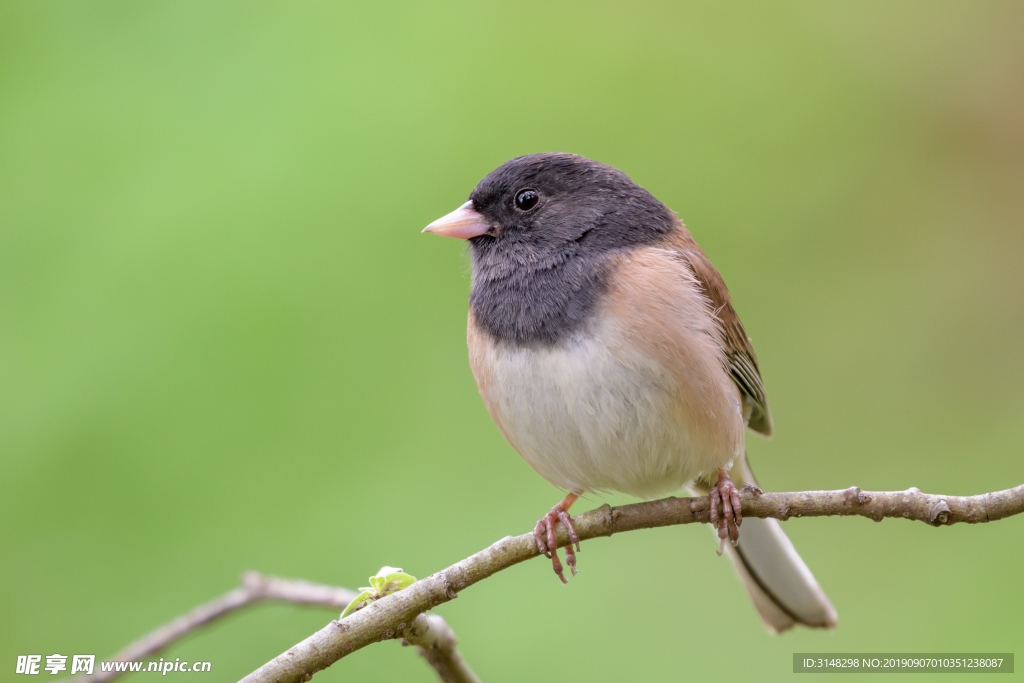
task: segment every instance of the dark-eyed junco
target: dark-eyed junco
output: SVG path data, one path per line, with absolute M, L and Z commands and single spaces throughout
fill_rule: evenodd
M 469 360 L 481 395 L 492 418 L 510 444 L 540 475 L 569 494 L 537 523 L 534 533 L 540 550 L 551 555 L 555 572 L 565 581 L 553 529 L 560 520 L 575 538 L 568 507 L 584 492 L 618 491 L 647 499 L 691 487 L 711 494 L 711 518 L 766 625 L 780 631 L 797 623 L 828 628 L 836 623 L 836 612 L 776 520 L 747 519 L 740 537 L 740 502 L 735 484 L 755 483 L 745 455 L 745 427 L 769 437 L 774 428 L 754 351 L 735 311 L 723 279 L 675 214 L 621 171 L 576 155 L 552 153 L 522 156 L 504 163 L 481 181 L 461 207 L 425 227 L 426 232 L 469 240 L 473 269 L 468 328 Z M 577 557 L 569 544 L 565 559 L 575 574 Z

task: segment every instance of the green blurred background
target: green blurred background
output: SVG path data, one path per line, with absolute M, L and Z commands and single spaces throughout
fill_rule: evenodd
M 245 568 L 355 587 L 386 563 L 424 577 L 502 537 L 526 531 L 561 495 L 516 456 L 487 417 L 468 369 L 464 335 L 469 263 L 460 242 L 419 235 L 422 226 L 461 203 L 479 179 L 508 157 L 538 151 L 572 151 L 618 166 L 678 212 L 723 273 L 758 352 L 778 431 L 773 441 L 750 437 L 750 456 L 765 488 L 779 490 L 850 487 L 974 494 L 1023 482 L 1024 335 L 1024 6 L 1018 2 L 546 3 L 398 3 L 8 0 L 0 5 L 0 660 L 8 673 L 17 653 L 109 654 L 173 616 L 232 587 Z M 543 561 L 520 565 L 473 588 L 439 610 L 459 634 L 466 659 L 486 681 L 790 678 L 793 651 L 1006 652 L 1024 643 L 1024 517 L 989 525 L 947 528 L 860 519 L 791 520 L 785 527 L 839 610 L 838 630 L 767 635 L 708 529 L 694 526 L 631 533 L 584 546 L 580 575 L 563 588 Z M 173 646 L 168 656 L 213 661 L 213 680 L 233 681 L 337 616 L 324 610 L 262 605 Z M 317 680 L 432 681 L 435 675 L 412 652 L 388 642 L 364 649 L 317 676 Z

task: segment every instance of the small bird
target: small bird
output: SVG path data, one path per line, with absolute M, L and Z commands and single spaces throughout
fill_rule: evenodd
M 469 360 L 480 394 L 493 420 L 510 445 L 546 480 L 569 494 L 536 523 L 534 534 L 539 551 L 551 558 L 555 573 L 566 582 L 557 550 L 556 523 L 561 522 L 570 534 L 565 560 L 574 575 L 579 541 L 567 510 L 584 493 L 615 491 L 647 499 L 689 488 L 710 496 L 710 520 L 768 628 L 779 632 L 797 624 L 832 628 L 837 613 L 775 519 L 749 518 L 743 526 L 737 485 L 756 484 L 745 453 L 745 428 L 771 437 L 773 423 L 754 350 L 735 311 L 723 279 L 675 213 L 618 169 L 574 154 L 544 153 L 512 158 L 487 175 L 459 208 L 428 225 L 423 232 L 469 240 L 473 272 L 468 321 Z

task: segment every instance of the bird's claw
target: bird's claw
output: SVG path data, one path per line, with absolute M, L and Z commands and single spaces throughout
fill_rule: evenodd
M 568 532 L 570 543 L 565 547 L 566 561 L 573 576 L 577 575 L 576 558 L 576 553 L 579 549 L 579 538 L 568 513 L 560 504 L 555 506 L 543 517 L 537 523 L 534 530 L 534 537 L 539 551 L 544 555 L 552 560 L 553 570 L 563 583 L 567 583 L 564 573 L 564 569 L 557 552 L 558 544 L 556 529 L 557 522 L 561 522 Z
M 710 522 L 717 530 L 721 543 L 717 554 L 722 555 L 727 537 L 735 546 L 739 537 L 738 528 L 742 522 L 740 495 L 733 482 L 724 469 L 719 469 L 718 481 L 711 489 L 709 493 L 710 503 Z M 722 508 L 722 517 L 719 516 L 719 504 Z

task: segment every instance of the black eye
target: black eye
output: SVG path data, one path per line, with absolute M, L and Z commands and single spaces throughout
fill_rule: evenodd
M 539 195 L 534 189 L 525 189 L 519 191 L 515 197 L 515 204 L 517 208 L 524 211 L 528 211 L 538 204 L 539 199 Z

